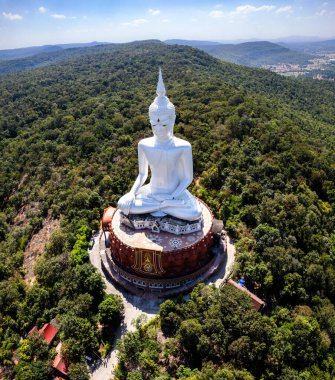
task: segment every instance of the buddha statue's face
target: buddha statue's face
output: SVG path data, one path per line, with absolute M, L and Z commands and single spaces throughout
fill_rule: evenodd
M 154 136 L 158 138 L 158 140 L 163 141 L 169 140 L 173 135 L 173 129 L 175 120 L 175 116 L 160 113 L 160 114 L 156 113 L 152 113 L 148 116 L 150 116 L 150 122 L 153 132 Z

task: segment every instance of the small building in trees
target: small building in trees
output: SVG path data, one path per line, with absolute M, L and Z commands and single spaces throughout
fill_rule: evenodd
M 229 284 L 242 291 L 246 293 L 250 298 L 255 309 L 258 311 L 262 310 L 266 305 L 266 303 L 258 297 L 243 286 L 230 279 L 228 280 L 228 284 Z
M 62 348 L 62 344 L 63 343 L 59 342 L 56 348 L 56 352 L 57 354 L 53 361 L 52 366 L 58 375 L 62 376 L 57 378 L 63 379 L 62 378 L 64 377 L 67 378 L 68 374 L 68 366 L 62 355 L 61 348 Z
M 38 330 L 37 326 L 35 326 L 29 331 L 28 336 L 30 336 L 37 332 L 45 342 L 49 345 L 51 344 L 58 332 L 58 328 L 56 328 L 53 324 L 49 323 L 45 323 L 42 328 Z

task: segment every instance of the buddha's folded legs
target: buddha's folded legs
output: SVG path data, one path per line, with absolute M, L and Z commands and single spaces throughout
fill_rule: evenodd
M 131 204 L 129 210 L 120 210 L 127 214 L 143 214 L 148 213 L 163 212 L 168 215 L 185 220 L 195 220 L 201 218 L 201 206 L 194 196 L 186 190 L 176 199 L 168 200 L 162 202 L 158 201 L 150 196 L 150 189 L 148 185 L 144 185 L 140 190 Z

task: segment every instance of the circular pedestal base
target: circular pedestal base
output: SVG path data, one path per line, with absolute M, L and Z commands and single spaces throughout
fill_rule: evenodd
M 151 292 L 169 293 L 174 290 L 189 288 L 195 285 L 205 273 L 210 273 L 213 263 L 217 261 L 222 252 L 218 256 L 213 248 L 213 237 L 212 230 L 213 217 L 209 208 L 201 201 L 203 220 L 202 230 L 184 235 L 177 235 L 164 231 L 157 233 L 148 230 L 136 230 L 121 223 L 121 210 L 116 210 L 112 216 L 109 225 L 109 236 L 110 248 L 106 250 L 105 260 L 110 270 L 110 275 L 125 288 L 145 289 Z
M 111 258 L 119 268 L 129 274 L 149 279 L 159 279 L 163 280 L 186 276 L 198 271 L 208 263 L 214 256 L 211 249 L 213 242 L 213 238 L 211 230 L 213 217 L 208 207 L 202 202 L 203 225 L 201 230 L 190 234 L 177 236 L 168 232 L 163 231 L 156 233 L 149 230 L 136 230 L 120 223 L 121 215 L 121 211 L 117 209 L 112 218 L 110 226 L 110 242 Z
M 162 231 L 155 233 L 149 230 L 136 230 L 120 224 L 121 212 L 110 207 L 105 209 L 102 224 L 104 235 L 107 239 L 104 249 L 101 241 L 100 257 L 102 270 L 107 278 L 133 294 L 148 299 L 170 297 L 186 292 L 197 284 L 211 277 L 225 261 L 226 255 L 225 245 L 222 240 L 222 234 L 223 224 L 213 219 L 212 213 L 204 203 L 200 201 L 202 206 L 204 223 L 201 230 L 187 235 L 177 235 Z M 213 233 L 217 238 L 214 245 Z M 105 236 L 108 230 L 110 235 Z

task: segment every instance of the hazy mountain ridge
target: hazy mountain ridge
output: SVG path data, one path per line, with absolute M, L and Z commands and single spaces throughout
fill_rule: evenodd
M 90 51 L 94 52 L 94 50 L 105 45 L 96 44 L 98 45 L 93 44 L 92 46 L 77 47 L 73 47 L 69 44 L 71 47 L 62 48 L 58 46 L 53 46 L 47 47 L 46 51 L 39 52 L 39 50 L 31 50 L 32 54 L 30 54 L 24 57 L 20 58 L 4 60 L 0 60 L 0 75 L 3 75 L 20 71 L 28 70 L 39 67 L 48 65 L 65 60 L 69 58 L 89 53 Z
M 309 60 L 313 58 L 313 56 L 296 52 L 287 48 L 282 47 L 277 44 L 265 41 L 245 43 L 237 45 L 230 45 L 221 47 L 204 47 L 203 50 L 223 60 L 227 60 L 234 63 L 258 67 L 264 65 L 269 65 L 281 63 L 300 64 L 307 64 Z
M 331 39 L 333 40 L 318 41 L 306 42 L 278 42 L 278 44 L 293 50 L 299 51 L 310 54 L 321 54 L 327 52 L 331 52 L 335 53 L 335 39 Z
M 281 63 L 302 64 L 307 64 L 310 59 L 314 58 L 313 55 L 304 54 L 271 42 L 265 41 L 248 42 L 237 44 L 232 44 L 208 43 L 199 41 L 171 40 L 175 43 L 194 47 L 202 50 L 222 60 L 248 66 L 257 67 L 264 65 L 268 65 Z M 173 42 L 167 41 L 168 44 Z
M 174 39 L 170 39 L 168 40 L 162 41 L 167 44 L 173 44 L 189 46 L 197 48 L 197 47 L 202 46 L 209 46 L 222 45 L 222 43 L 218 42 L 208 41 L 196 40 L 192 40 Z
M 101 42 L 94 42 L 87 43 L 78 43 L 64 44 L 48 45 L 38 46 L 19 48 L 0 50 L 0 60 L 10 60 L 24 58 L 32 56 L 43 53 L 49 53 L 61 50 L 69 49 L 74 48 L 79 48 L 95 46 L 103 45 L 109 43 Z
M 0 75 L 4 75 L 17 72 L 28 70 L 35 68 L 49 65 L 53 63 L 59 62 L 73 56 L 79 55 L 86 52 L 85 48 L 70 48 L 65 50 L 61 49 L 57 49 L 51 50 L 47 52 L 38 53 L 33 55 L 22 58 L 8 60 L 4 60 L 0 61 Z
M 323 51 L 326 49 L 335 49 L 334 41 L 327 41 L 295 43 L 274 43 L 266 41 L 259 41 L 247 42 L 236 44 L 224 44 L 219 42 L 195 40 L 170 39 L 163 43 L 190 46 L 204 51 L 221 60 L 248 66 L 251 67 L 258 67 L 283 64 L 296 65 L 307 65 L 309 61 L 315 58 L 315 54 Z M 124 44 L 92 42 L 93 43 L 81 44 L 49 45 L 38 47 L 33 47 L 0 51 L 0 75 L 46 65 L 63 60 L 69 57 L 85 53 L 85 49 L 88 49 L 104 45 L 117 46 L 121 46 Z
M 52 48 L 56 48 L 45 52 L 38 52 L 24 58 L 5 60 L 0 61 L 0 75 L 4 75 L 17 72 L 45 66 L 78 56 L 89 54 L 93 54 L 105 46 L 109 46 L 110 49 L 117 49 L 121 46 L 136 46 L 137 41 L 124 44 L 112 43 L 108 44 L 106 43 L 72 44 L 60 45 L 66 47 L 60 49 L 56 46 L 51 46 Z M 78 47 L 78 45 L 91 45 L 89 46 Z M 159 40 L 151 40 L 157 42 Z

